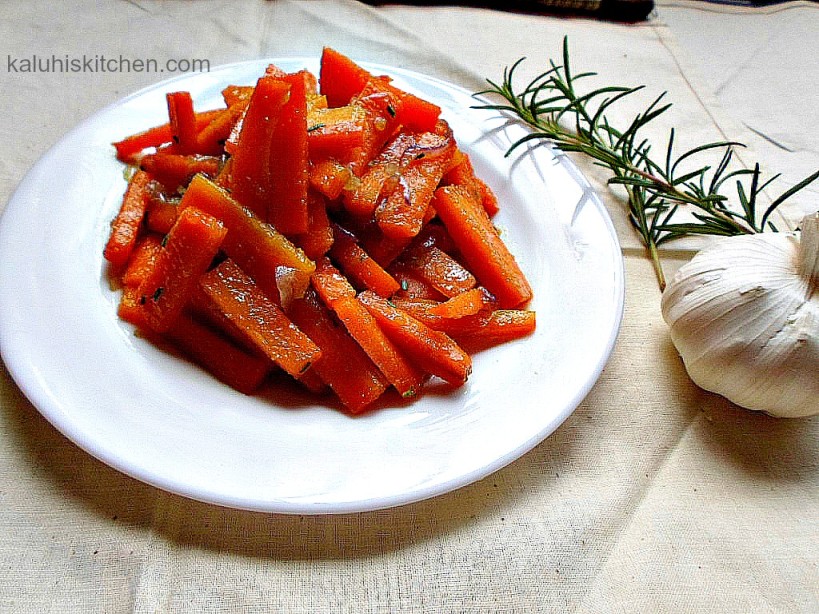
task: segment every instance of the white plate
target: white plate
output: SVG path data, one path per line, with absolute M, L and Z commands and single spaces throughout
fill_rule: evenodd
M 496 192 L 503 208 L 495 221 L 533 286 L 538 331 L 530 337 L 476 354 L 471 380 L 459 390 L 433 390 L 406 407 L 384 407 L 355 419 L 292 390 L 247 397 L 224 386 L 196 367 L 145 342 L 115 315 L 119 296 L 108 287 L 102 251 L 125 185 L 122 168 L 109 144 L 129 134 L 166 121 L 165 92 L 189 89 L 199 110 L 221 106 L 220 90 L 227 84 L 254 83 L 269 61 L 254 61 L 161 82 L 104 109 L 71 131 L 32 168 L 9 202 L 0 221 L 0 352 L 16 383 L 45 417 L 72 441 L 102 461 L 142 481 L 194 499 L 237 508 L 285 513 L 342 513 L 390 507 L 445 493 L 488 475 L 526 453 L 556 429 L 578 405 L 599 376 L 616 339 L 623 307 L 623 270 L 619 246 L 605 208 L 572 164 L 545 145 L 504 157 L 508 145 L 526 132 L 490 112 L 470 109 L 477 101 L 459 87 L 408 70 L 363 64 L 376 73 L 393 75 L 397 85 L 440 104 L 460 144 L 471 156 L 477 170 Z M 271 60 L 286 70 L 319 69 L 314 59 Z

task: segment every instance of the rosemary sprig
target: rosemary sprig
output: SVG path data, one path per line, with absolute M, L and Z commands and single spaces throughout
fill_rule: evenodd
M 819 177 L 819 169 L 772 200 L 760 216 L 758 197 L 779 175 L 763 180 L 759 164 L 752 169 L 732 168 L 735 147 L 745 147 L 741 142 L 719 141 L 697 146 L 679 154 L 675 152 L 675 130 L 671 129 L 662 159 L 656 160 L 651 154 L 652 144 L 642 136 L 645 127 L 670 109 L 672 104 L 665 101 L 666 93 L 661 94 L 623 130 L 612 125 L 607 113 L 615 104 L 645 87 L 604 86 L 582 93 L 575 87 L 578 81 L 596 75 L 592 72 L 574 73 L 570 63 L 568 37 L 563 40 L 562 65 L 550 60 L 550 68 L 536 77 L 518 92 L 514 83 L 515 72 L 524 58 L 505 70 L 500 84 L 487 80 L 490 88 L 475 95 L 499 95 L 505 103 L 478 105 L 474 108 L 510 112 L 531 127 L 532 131 L 511 146 L 507 155 L 523 144 L 535 140 L 549 140 L 563 151 L 583 154 L 610 171 L 609 184 L 624 186 L 628 200 L 629 218 L 645 245 L 662 290 L 665 281 L 657 247 L 667 241 L 690 235 L 736 235 L 778 230 L 769 217 L 782 203 Z M 699 163 L 702 154 L 722 152 L 716 165 Z M 731 181 L 735 185 L 736 197 L 733 203 L 721 191 Z M 681 207 L 691 211 L 693 221 L 676 222 Z

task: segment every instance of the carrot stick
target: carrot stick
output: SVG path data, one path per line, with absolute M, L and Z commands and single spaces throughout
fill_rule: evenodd
M 170 340 L 195 362 L 202 366 L 219 380 L 242 393 L 251 394 L 258 388 L 272 368 L 271 362 L 265 357 L 248 352 L 232 343 L 220 334 L 183 313 L 174 323 L 165 335 Z
M 308 175 L 310 186 L 315 190 L 332 200 L 339 197 L 352 176 L 352 173 L 350 169 L 336 160 L 330 159 L 324 159 L 311 163 Z
M 459 186 L 446 186 L 438 189 L 435 194 L 434 206 L 470 270 L 489 291 L 496 296 L 502 308 L 514 308 L 526 303 L 532 298 L 532 290 L 515 259 L 501 239 L 483 207 L 472 198 L 467 190 Z
M 431 308 L 430 311 L 432 314 L 446 318 L 460 318 L 466 316 L 473 315 L 478 312 L 486 306 L 486 300 L 485 293 L 479 288 L 472 288 L 445 301 Z
M 200 276 L 204 273 L 212 261 L 227 232 L 226 228 L 215 218 L 196 209 L 190 208 L 182 212 L 164 241 L 163 247 L 157 255 L 152 269 L 139 286 L 140 301 L 143 305 L 147 322 L 152 331 L 163 332 L 167 330 L 188 302 Z
M 459 151 L 459 162 L 445 173 L 441 181 L 441 186 L 452 185 L 460 185 L 469 191 L 471 196 L 483 206 L 490 218 L 494 216 L 499 210 L 499 206 L 498 201 L 491 189 L 486 183 L 476 176 L 474 168 L 468 155 Z
M 172 143 L 174 136 L 169 122 L 126 137 L 119 141 L 113 143 L 117 153 L 117 158 L 126 163 L 133 163 L 136 155 L 146 149 L 155 148 Z M 197 130 L 201 130 L 224 110 L 221 109 L 196 113 L 196 120 Z
M 384 297 L 388 297 L 395 293 L 400 287 L 397 281 L 363 250 L 350 233 L 338 226 L 334 226 L 334 241 L 329 251 L 330 256 L 359 289 L 369 289 Z
M 236 263 L 228 259 L 204 275 L 199 282 L 200 287 L 229 320 L 245 333 L 255 347 L 292 376 L 296 377 L 307 370 L 321 355 L 319 348 L 300 330 L 290 321 L 280 307 L 258 288 L 250 277 L 242 271 Z
M 167 234 L 175 222 L 178 216 L 178 201 L 169 200 L 162 194 L 153 194 L 149 200 L 145 218 L 145 223 L 148 229 L 152 232 L 162 234 Z
M 381 297 L 370 291 L 365 291 L 358 296 L 358 300 L 367 308 L 387 335 L 422 369 L 455 385 L 463 385 L 471 371 L 471 358 L 453 340 L 443 333 L 432 329 Z
M 311 284 L 325 304 L 331 308 L 334 302 L 342 298 L 355 298 L 356 291 L 346 278 L 337 270 L 327 258 L 322 258 L 316 262 L 316 269 L 311 278 Z
M 406 398 L 415 396 L 420 389 L 425 375 L 423 371 L 410 362 L 385 334 L 365 306 L 356 299 L 354 288 L 326 258 L 317 263 L 317 268 L 311 279 L 311 283 L 324 304 L 333 311 L 351 335 L 401 395 Z
M 308 208 L 308 232 L 293 237 L 294 243 L 300 247 L 308 258 L 315 260 L 325 255 L 333 243 L 333 233 L 327 213 L 326 202 L 322 195 L 311 190 L 308 194 L 307 204 Z
M 124 285 L 138 287 L 153 268 L 156 258 L 162 247 L 162 243 L 163 239 L 162 235 L 155 233 L 150 233 L 143 236 L 138 240 L 122 275 L 121 280 Z
M 252 277 L 258 286 L 274 300 L 279 300 L 280 293 L 277 280 L 277 270 L 281 267 L 294 270 L 293 293 L 298 297 L 308 287 L 310 276 L 315 268 L 314 262 L 284 236 L 237 203 L 227 191 L 201 175 L 197 175 L 190 183 L 179 205 L 180 210 L 194 206 L 212 215 L 224 223 L 228 230 L 222 249 L 233 260 Z
M 414 136 L 413 143 L 403 152 L 398 179 L 393 188 L 379 203 L 375 211 L 375 219 L 385 235 L 394 238 L 410 238 L 416 236 L 423 225 L 432 196 L 452 158 L 456 146 L 447 125 L 443 122 L 438 132 L 427 132 Z
M 192 98 L 189 92 L 185 91 L 167 93 L 166 97 L 170 122 L 172 140 L 176 145 L 178 153 L 191 154 L 196 152 L 198 130 Z
M 282 110 L 290 91 L 290 85 L 273 77 L 266 76 L 258 80 L 241 123 L 237 143 L 234 151 L 230 151 L 232 162 L 230 189 L 234 198 L 264 221 L 268 221 L 268 203 L 275 195 L 270 192 L 269 161 L 271 143 L 275 129 L 281 117 Z
M 343 327 L 334 322 L 331 312 L 320 300 L 314 291 L 310 288 L 302 298 L 293 301 L 288 313 L 292 319 L 321 349 L 322 355 L 312 368 L 335 393 L 350 413 L 357 414 L 363 411 L 382 395 L 388 386 L 385 377 L 363 350 Z
M 220 169 L 221 163 L 219 158 L 212 156 L 171 154 L 173 153 L 158 152 L 141 157 L 140 168 L 150 174 L 153 178 L 161 183 L 168 192 L 174 192 L 180 187 L 188 184 L 191 178 L 197 173 L 203 173 L 212 177 L 216 176 Z
M 471 273 L 453 258 L 437 247 L 433 246 L 429 247 L 419 244 L 406 249 L 399 262 L 409 271 L 438 291 L 446 297 L 453 297 L 473 288 L 476 284 L 476 279 Z
M 247 101 L 242 101 L 234 104 L 225 109 L 218 115 L 206 126 L 199 131 L 197 137 L 197 152 L 206 155 L 221 155 L 224 151 L 224 145 L 231 133 L 234 126 L 244 112 L 247 106 Z
M 150 187 L 151 181 L 150 175 L 143 171 L 137 171 L 130 179 L 118 213 L 112 222 L 110 235 L 103 252 L 105 259 L 109 261 L 114 268 L 120 268 L 126 264 L 135 245 L 146 210 L 151 193 Z

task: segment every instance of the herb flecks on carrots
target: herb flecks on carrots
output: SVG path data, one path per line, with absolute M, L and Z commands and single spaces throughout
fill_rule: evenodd
M 471 352 L 524 337 L 535 329 L 535 313 L 525 308 L 533 294 L 523 272 L 489 220 L 500 207 L 490 187 L 479 178 L 437 106 L 395 86 L 389 77 L 373 74 L 329 47 L 322 53 L 320 79 L 306 71 L 288 73 L 271 64 L 254 84 L 234 84 L 223 89 L 224 108 L 198 112 L 189 91 L 167 94 L 168 122 L 114 143 L 118 159 L 135 167 L 103 253 L 123 291 L 117 314 L 150 337 L 171 345 L 223 382 L 244 394 L 255 394 L 272 372 L 288 374 L 310 394 L 333 393 L 350 415 L 366 411 L 391 388 L 396 393 L 392 404 L 422 395 L 426 382 L 437 377 L 455 387 L 465 384 L 472 370 Z

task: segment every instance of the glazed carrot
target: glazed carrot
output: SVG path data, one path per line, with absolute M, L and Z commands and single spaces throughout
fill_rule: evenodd
M 171 144 L 173 140 L 173 134 L 170 124 L 166 123 L 129 136 L 113 144 L 116 150 L 118 159 L 126 163 L 133 163 L 136 155 L 149 148 L 157 148 L 161 146 Z M 217 110 L 205 111 L 196 114 L 196 120 L 197 130 L 201 130 L 213 120 L 219 114 L 223 112 L 222 108 Z
M 189 92 L 185 91 L 167 93 L 166 98 L 171 130 L 171 137 L 176 147 L 176 153 L 191 154 L 196 152 L 198 129 L 192 98 Z
M 341 298 L 355 298 L 356 291 L 346 278 L 337 270 L 327 258 L 322 258 L 316 262 L 316 269 L 311 278 L 311 284 L 323 302 L 332 309 L 333 303 Z
M 284 105 L 290 92 L 290 85 L 273 77 L 266 76 L 258 80 L 240 126 L 240 130 L 235 150 L 230 152 L 232 161 L 230 189 L 234 198 L 252 211 L 263 221 L 268 221 L 268 211 L 269 201 L 276 196 L 271 193 L 269 170 L 270 145 Z
M 317 263 L 317 269 L 310 281 L 324 304 L 333 311 L 351 335 L 400 394 L 405 398 L 415 396 L 423 383 L 424 373 L 406 358 L 382 331 L 375 319 L 355 297 L 355 290 L 326 258 Z
M 398 282 L 400 286 L 400 290 L 393 295 L 393 299 L 397 297 L 422 300 L 427 300 L 439 303 L 448 299 L 426 281 L 422 279 L 414 272 L 409 270 L 399 263 L 395 263 L 389 267 L 389 272 Z
M 245 394 L 252 394 L 261 384 L 272 368 L 271 362 L 265 357 L 245 351 L 215 331 L 183 313 L 175 321 L 165 335 L 170 340 L 195 362 L 199 364 L 222 382 Z
M 480 202 L 486 211 L 489 217 L 493 217 L 499 210 L 499 206 L 498 201 L 491 189 L 488 185 L 476 176 L 471 160 L 467 154 L 459 151 L 457 156 L 458 158 L 458 163 L 445 173 L 441 181 L 441 186 L 452 185 L 459 185 L 468 190 L 470 194 L 476 201 Z
M 336 160 L 330 159 L 324 159 L 312 163 L 308 172 L 308 177 L 309 183 L 312 188 L 330 199 L 335 199 L 339 197 L 353 175 L 350 169 Z
M 188 302 L 200 276 L 208 269 L 228 230 L 214 217 L 194 208 L 184 209 L 163 242 L 163 246 L 155 258 L 154 266 L 139 286 L 140 300 L 143 304 L 146 320 L 150 328 L 157 332 L 166 332 Z
M 446 317 L 435 313 L 436 308 L 442 304 L 437 301 L 396 297 L 391 302 L 431 328 L 445 333 L 461 344 L 485 346 L 502 343 L 531 334 L 536 328 L 536 315 L 534 311 L 497 309 L 490 307 L 474 314 L 456 318 Z
M 363 144 L 359 147 L 352 147 L 340 161 L 348 165 L 356 177 L 361 177 L 371 160 L 376 157 L 383 147 L 401 126 L 397 118 L 396 109 L 400 102 L 396 94 L 386 89 L 384 81 L 379 79 L 371 79 L 360 93 L 351 101 L 351 105 L 361 109 L 365 118 L 363 136 Z
M 313 161 L 331 158 L 336 159 L 345 159 L 349 150 L 356 147 L 361 147 L 364 143 L 366 115 L 361 106 L 347 105 L 342 107 L 332 108 L 313 108 L 308 115 L 308 122 L 307 126 L 309 159 Z
M 434 330 L 374 293 L 366 291 L 358 295 L 358 299 L 373 316 L 390 339 L 406 352 L 409 358 L 425 371 L 437 376 L 454 385 L 463 385 L 471 371 L 471 358 L 450 338 L 444 333 Z
M 305 233 L 308 228 L 307 195 L 308 179 L 308 149 L 306 96 L 307 70 L 290 75 L 286 75 L 278 79 L 289 86 L 289 96 L 281 108 L 278 124 L 274 125 L 267 160 L 269 181 L 267 194 L 272 198 L 267 204 L 267 220 L 271 223 L 283 234 L 290 236 Z
M 147 229 L 154 233 L 167 234 L 175 222 L 178 216 L 178 200 L 169 200 L 161 193 L 151 195 L 148 204 L 145 216 L 145 222 Z
M 228 259 L 201 277 L 199 285 L 226 317 L 247 335 L 255 347 L 292 376 L 297 376 L 307 370 L 321 355 L 319 348 L 298 328 L 290 321 L 280 307 L 270 299 L 236 263 Z
M 147 208 L 151 192 L 150 186 L 151 178 L 149 174 L 143 171 L 137 171 L 131 178 L 123 198 L 119 211 L 111 225 L 111 232 L 103 252 L 105 259 L 109 261 L 115 269 L 124 266 L 128 260 L 136 242 Z
M 145 316 L 145 311 L 140 300 L 139 287 L 132 285 L 123 286 L 122 293 L 118 307 L 117 312 L 118 317 L 140 329 L 147 329 L 148 325 Z
M 308 228 L 306 233 L 298 235 L 293 238 L 295 244 L 302 249 L 308 258 L 315 260 L 325 255 L 333 243 L 333 233 L 327 213 L 326 202 L 322 195 L 311 190 L 308 194 L 307 200 L 308 220 Z
M 329 107 L 339 107 L 349 104 L 352 98 L 359 94 L 372 76 L 369 72 L 359 66 L 349 58 L 329 47 L 325 47 L 321 55 L 319 79 L 320 92 L 326 96 Z
M 230 85 L 222 90 L 222 96 L 226 106 L 229 107 L 236 105 L 238 103 L 249 103 L 255 87 L 251 86 Z
M 472 288 L 449 299 L 431 308 L 429 313 L 446 318 L 459 318 L 476 314 L 487 305 L 485 293 L 479 288 Z
M 385 235 L 394 238 L 408 238 L 416 236 L 423 225 L 426 213 L 433 195 L 454 152 L 454 142 L 450 137 L 428 132 L 417 136 L 414 143 L 403 153 L 398 180 L 393 188 L 379 204 L 375 212 L 375 219 Z
M 349 412 L 355 414 L 361 413 L 383 394 L 389 385 L 386 378 L 362 349 L 343 327 L 335 322 L 330 311 L 320 300 L 314 291 L 310 288 L 301 299 L 294 300 L 288 312 L 292 320 L 321 348 L 322 356 L 312 367 L 321 378 L 335 393 Z
M 308 287 L 310 277 L 316 265 L 296 246 L 271 226 L 262 222 L 254 215 L 235 201 L 229 193 L 201 175 L 197 175 L 190 183 L 179 205 L 181 211 L 190 206 L 196 207 L 219 219 L 229 231 L 222 246 L 225 253 L 250 275 L 263 291 L 275 300 L 279 300 L 279 290 L 277 282 L 277 270 L 282 266 L 295 272 L 293 291 L 297 297 Z
M 459 186 L 446 186 L 438 189 L 435 194 L 434 207 L 470 269 L 484 287 L 496 296 L 502 308 L 516 308 L 532 299 L 532 290 L 513 256 L 501 239 L 483 207 L 472 198 L 467 190 Z
M 327 96 L 328 104 L 332 107 L 345 105 L 364 88 L 373 75 L 342 54 L 330 48 L 325 47 L 322 54 L 319 80 L 321 92 Z M 400 98 L 401 104 L 396 110 L 399 122 L 414 129 L 431 130 L 440 116 L 441 108 L 412 94 L 403 91 L 389 84 L 388 79 L 382 77 L 386 87 Z
M 336 224 L 333 229 L 334 241 L 329 251 L 329 255 L 338 265 L 348 278 L 360 289 L 369 289 L 384 297 L 389 297 L 400 288 L 399 283 L 359 246 L 353 235 Z
M 212 177 L 216 176 L 220 169 L 221 163 L 219 158 L 212 156 L 171 154 L 173 153 L 158 152 L 144 156 L 140 160 L 140 168 L 150 174 L 152 178 L 160 182 L 167 191 L 174 192 L 180 187 L 187 185 L 196 173 L 203 173 Z
M 121 278 L 122 283 L 127 286 L 132 286 L 137 287 L 147 277 L 149 272 L 153 269 L 156 257 L 162 247 L 163 236 L 156 233 L 150 233 L 140 237 L 137 242 Z
M 224 146 L 238 120 L 243 114 L 247 106 L 247 101 L 238 101 L 225 109 L 218 115 L 206 126 L 199 131 L 197 137 L 197 145 L 196 149 L 197 153 L 216 156 L 221 155 L 224 151 Z
M 435 246 L 427 247 L 422 244 L 416 244 L 406 250 L 401 258 L 401 265 L 446 297 L 453 297 L 473 288 L 476 284 L 476 280 L 472 273 L 445 252 Z
M 361 217 L 370 217 L 375 211 L 383 194 L 388 194 L 395 189 L 399 181 L 404 153 L 411 147 L 415 140 L 414 135 L 406 132 L 401 132 L 386 144 L 380 152 L 369 164 L 355 188 L 344 195 L 344 206 L 351 214 Z

